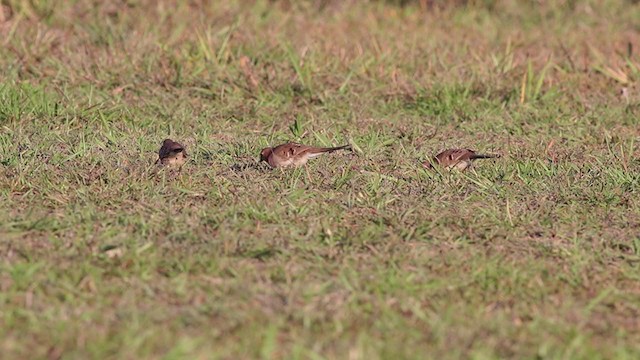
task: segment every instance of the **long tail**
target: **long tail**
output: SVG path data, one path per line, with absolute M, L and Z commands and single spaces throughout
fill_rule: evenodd
M 475 154 L 471 156 L 472 161 L 473 160 L 478 159 L 499 158 L 502 156 L 499 154 Z
M 325 153 L 328 152 L 332 152 L 345 149 L 351 149 L 351 145 L 345 145 L 337 147 L 319 148 L 313 150 L 317 150 L 315 151 Z
M 313 148 L 309 149 L 308 153 L 310 158 L 314 158 L 322 155 L 328 153 L 344 149 L 351 148 L 351 146 L 349 145 L 346 145 L 337 147 L 319 148 Z

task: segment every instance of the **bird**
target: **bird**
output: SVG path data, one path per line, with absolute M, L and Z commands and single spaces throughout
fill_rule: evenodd
M 261 150 L 260 157 L 260 162 L 264 161 L 273 168 L 291 167 L 297 167 L 306 164 L 309 159 L 312 159 L 327 153 L 350 148 L 350 145 L 346 145 L 337 147 L 315 147 L 304 145 L 297 143 L 290 142 L 273 147 L 268 147 Z
M 186 152 L 185 147 L 179 143 L 167 138 L 163 142 L 161 147 L 158 153 L 159 157 L 156 164 L 172 167 L 181 167 L 186 161 L 188 156 Z
M 428 169 L 433 169 L 433 164 L 443 166 L 446 170 L 457 169 L 463 171 L 471 167 L 472 167 L 472 162 L 477 159 L 500 158 L 500 154 L 479 154 L 472 150 L 468 149 L 447 149 L 437 154 L 433 159 L 429 159 L 423 162 L 423 166 Z

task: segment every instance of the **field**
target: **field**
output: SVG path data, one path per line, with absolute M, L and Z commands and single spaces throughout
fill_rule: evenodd
M 633 1 L 364 1 L 314 0 L 300 1 L 2 0 L 0 15 L 0 353 L 4 359 L 210 359 L 494 359 L 640 359 L 640 195 L 640 5 Z M 261 148 L 287 141 L 323 146 L 352 144 L 355 151 L 333 153 L 309 162 L 307 168 L 272 170 L 257 162 Z M 428 172 L 420 162 L 451 146 L 501 154 L 502 158 L 476 161 L 475 172 Z M 154 167 L 159 146 L 166 136 L 185 144 L 190 158 L 180 172 Z

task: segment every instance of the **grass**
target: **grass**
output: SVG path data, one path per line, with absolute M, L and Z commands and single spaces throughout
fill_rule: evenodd
M 31 1 L 3 0 L 0 38 L 0 349 L 4 358 L 292 358 L 296 359 L 509 358 L 637 358 L 640 354 L 640 201 L 639 123 L 637 3 L 610 0 L 530 3 L 506 0 L 450 5 L 436 1 L 304 1 L 158 2 Z M 290 140 L 326 146 L 353 142 L 359 152 L 331 154 L 308 163 L 309 181 L 303 168 L 276 172 L 255 165 L 261 147 Z M 448 146 L 503 154 L 502 159 L 478 161 L 475 173 L 428 173 L 420 162 Z M 191 158 L 179 174 L 153 167 L 161 141 L 168 136 L 185 144 Z

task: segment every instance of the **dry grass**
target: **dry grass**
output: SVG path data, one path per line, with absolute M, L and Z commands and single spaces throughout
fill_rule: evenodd
M 8 358 L 586 358 L 636 358 L 640 352 L 638 265 L 640 258 L 638 87 L 638 5 L 626 1 L 573 2 L 468 1 L 452 5 L 437 1 L 231 1 L 4 1 L 0 18 L 0 351 Z M 352 140 L 361 154 L 333 154 L 309 163 L 310 183 L 303 169 L 279 172 L 255 165 L 260 148 L 289 139 L 326 146 Z M 475 173 L 434 174 L 424 171 L 419 163 L 442 148 L 457 146 L 502 153 L 503 159 L 479 163 Z M 192 159 L 179 174 L 152 167 L 160 143 L 167 135 L 186 144 Z

